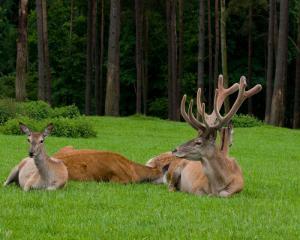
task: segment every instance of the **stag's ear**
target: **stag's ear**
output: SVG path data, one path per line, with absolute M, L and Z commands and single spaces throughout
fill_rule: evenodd
M 28 136 L 32 135 L 31 134 L 31 130 L 24 124 L 20 122 L 19 123 L 20 130 Z
M 43 133 L 44 138 L 45 137 L 49 135 L 52 131 L 54 127 L 55 126 L 51 123 L 49 124 L 48 125 L 45 129 Z

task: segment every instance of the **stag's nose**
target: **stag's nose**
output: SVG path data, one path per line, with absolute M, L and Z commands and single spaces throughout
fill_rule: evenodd
M 33 157 L 34 156 L 33 152 L 30 151 L 29 154 L 30 157 Z

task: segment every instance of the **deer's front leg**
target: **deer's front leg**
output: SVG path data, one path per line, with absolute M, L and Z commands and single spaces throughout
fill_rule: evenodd
M 43 184 L 40 179 L 40 176 L 37 174 L 33 174 L 27 181 L 24 186 L 23 189 L 25 191 L 29 191 L 31 189 L 35 189 L 42 188 Z

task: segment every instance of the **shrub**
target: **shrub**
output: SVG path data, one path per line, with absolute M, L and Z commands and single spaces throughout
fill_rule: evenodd
M 15 101 L 12 99 L 3 99 L 1 100 L 0 101 L 0 125 L 2 125 L 10 119 L 15 117 L 16 107 Z
M 91 124 L 87 120 L 86 118 L 80 118 L 74 119 L 62 118 L 46 119 L 39 121 L 25 117 L 20 118 L 12 119 L 8 121 L 2 126 L 1 126 L 0 130 L 3 134 L 10 135 L 20 135 L 22 134 L 19 128 L 19 121 L 25 124 L 33 131 L 41 131 L 51 122 L 55 125 L 52 133 L 53 136 L 62 137 L 68 137 L 77 138 L 81 137 L 85 138 L 94 137 L 96 136 L 96 132 Z
M 27 102 L 19 103 L 17 106 L 17 113 L 21 115 L 22 116 L 26 116 L 35 120 L 40 120 L 45 119 L 51 117 L 52 110 L 50 106 L 50 105 L 45 102 L 41 101 L 29 101 L 31 102 Z
M 259 126 L 263 125 L 263 122 L 258 119 L 254 117 L 253 116 L 240 114 L 241 115 L 236 115 L 232 118 L 233 126 L 235 127 L 239 127 L 243 128 Z
M 66 106 L 57 108 L 55 108 L 52 110 L 52 114 L 51 114 L 53 118 L 59 117 L 68 118 L 77 118 L 81 115 L 80 114 L 79 110 L 76 105 L 73 104 L 73 105 Z
M 151 116 L 155 116 L 166 119 L 167 118 L 168 108 L 167 103 L 167 99 L 165 98 L 157 98 L 149 104 L 149 113 Z

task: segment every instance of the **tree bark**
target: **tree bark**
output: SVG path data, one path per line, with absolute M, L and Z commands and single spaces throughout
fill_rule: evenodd
M 96 47 L 95 66 L 95 94 L 96 110 L 96 114 L 99 115 L 103 115 L 103 96 L 104 92 L 103 73 L 103 63 L 104 41 L 104 1 L 102 0 L 98 0 L 98 26 Z
M 19 7 L 18 28 L 17 51 L 16 68 L 16 82 L 15 86 L 16 94 L 16 100 L 19 101 L 24 101 L 26 98 L 26 85 L 27 63 L 27 58 L 28 54 L 27 47 L 27 30 L 28 0 L 20 0 L 19 3 Z
M 273 70 L 274 62 L 274 28 L 275 28 L 274 24 L 275 4 L 276 4 L 275 0 L 270 0 L 269 3 L 269 13 L 268 34 L 268 45 L 267 68 L 267 72 L 266 93 L 266 97 L 265 118 L 265 122 L 268 123 L 270 122 L 270 117 L 271 105 L 273 90 L 273 74 L 274 68 Z
M 95 60 L 94 56 L 96 41 L 95 43 L 96 27 L 96 0 L 92 0 L 88 2 L 87 25 L 87 42 L 86 63 L 86 72 L 85 93 L 85 114 L 90 116 L 91 112 L 91 87 L 93 76 L 93 71 Z
M 212 46 L 212 42 L 211 23 L 211 0 L 208 0 L 207 3 L 207 10 L 208 26 L 207 24 L 208 30 L 208 37 L 209 61 L 209 72 L 208 81 L 209 97 L 208 101 L 209 105 L 209 110 L 211 111 L 213 107 L 212 105 L 213 105 L 213 68 L 213 59 Z
M 119 56 L 120 48 L 119 44 L 120 28 L 120 0 L 111 0 L 110 15 L 109 39 L 108 44 L 108 55 L 107 78 L 106 94 L 105 109 L 105 115 L 119 116 L 119 102 L 120 94 L 119 71 L 120 68 L 119 63 Z
M 204 91 L 204 65 L 205 45 L 205 4 L 204 0 L 199 0 L 199 26 L 198 45 L 198 77 L 197 84 L 198 88 L 202 88 L 202 91 Z
M 226 33 L 226 7 L 225 0 L 221 0 L 221 20 L 220 18 L 221 26 L 221 54 L 222 66 L 222 70 L 224 81 L 224 87 L 228 87 L 228 75 L 227 56 L 227 52 Z M 227 113 L 229 110 L 229 100 L 227 97 L 224 102 L 225 112 Z
M 253 53 L 252 40 L 252 25 L 253 17 L 252 2 L 249 3 L 248 25 L 248 82 L 248 86 L 251 86 L 252 78 L 252 57 Z M 253 109 L 252 98 L 249 98 L 248 101 L 248 114 L 251 115 L 253 114 Z
M 38 99 L 41 100 L 50 102 L 51 94 L 51 81 L 49 61 L 48 41 L 47 24 L 47 13 L 46 0 L 36 0 L 37 23 L 38 43 L 38 73 L 39 77 L 38 86 Z
M 178 0 L 178 41 L 178 84 L 178 93 L 179 95 L 181 91 L 180 87 L 182 83 L 183 77 L 183 50 L 184 44 L 183 46 L 184 30 L 183 16 L 184 10 L 184 1 L 182 0 Z
M 143 80 L 143 110 L 145 115 L 147 114 L 147 110 L 148 94 L 148 49 L 149 31 L 149 20 L 147 12 L 145 12 L 144 15 L 144 37 L 144 64 L 143 71 L 144 69 Z
M 142 110 L 142 93 L 143 63 L 143 51 L 142 47 L 143 39 L 142 40 L 143 34 L 143 15 L 142 11 L 143 7 L 143 0 L 135 0 L 135 12 L 136 32 L 136 112 L 137 114 L 141 114 Z
M 214 89 L 216 88 L 217 78 L 219 74 L 219 53 L 220 41 L 219 18 L 219 0 L 215 0 L 215 46 L 214 63 L 214 75 L 213 79 L 214 85 Z
M 296 67 L 295 84 L 295 88 L 294 105 L 293 124 L 293 128 L 300 128 L 300 13 L 297 14 L 299 14 L 298 27 L 297 40 L 297 44 L 298 50 L 296 58 Z
M 287 58 L 288 36 L 288 0 L 281 0 L 280 5 L 280 18 L 278 40 L 278 44 L 276 62 L 276 66 L 274 86 L 272 101 L 270 122 L 272 125 L 279 126 L 284 126 L 285 100 L 286 75 L 287 69 Z

